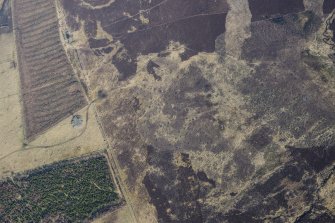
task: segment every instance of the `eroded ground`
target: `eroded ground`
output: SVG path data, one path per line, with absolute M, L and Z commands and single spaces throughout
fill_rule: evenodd
M 224 1 L 96 1 L 83 3 L 79 0 L 62 1 L 62 30 L 72 33 L 73 41 L 66 46 L 69 55 L 79 55 L 73 61 L 85 81 L 92 96 L 99 92 L 105 94 L 106 99 L 97 105 L 103 127 L 118 161 L 123 181 L 130 192 L 131 201 L 138 221 L 181 222 L 334 222 L 334 212 L 330 201 L 323 195 L 331 186 L 326 186 L 333 173 L 334 149 L 334 68 L 332 42 L 331 1 L 260 1 L 252 0 Z M 145 217 L 156 216 L 156 220 Z
M 93 119 L 85 119 L 82 128 L 72 128 L 71 123 L 72 116 L 66 117 L 55 127 L 23 147 L 28 150 L 17 153 L 25 156 L 1 160 L 2 170 L 5 174 L 27 168 L 35 168 L 41 162 L 49 162 L 83 154 L 97 149 L 99 144 L 109 148 L 107 153 L 111 168 L 125 198 L 126 206 L 97 220 L 97 222 L 123 222 L 127 219 L 139 222 L 279 222 L 334 222 L 334 177 L 335 143 L 334 139 L 335 105 L 334 6 L 332 1 L 322 0 L 267 1 L 257 0 L 215 0 L 211 1 L 177 0 L 61 0 L 55 2 L 61 36 L 60 40 L 87 96 Z M 87 120 L 93 120 L 93 131 L 84 130 Z M 38 162 L 28 163 L 35 155 Z M 84 118 L 86 106 L 80 113 Z M 69 147 L 79 149 L 66 151 Z M 47 0 L 39 0 L 47 5 Z M 38 11 L 48 17 L 48 13 Z

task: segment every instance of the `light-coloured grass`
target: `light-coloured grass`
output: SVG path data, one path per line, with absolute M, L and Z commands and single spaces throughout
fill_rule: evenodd
M 19 172 L 31 169 L 60 160 L 78 156 L 106 148 L 106 146 L 94 113 L 94 106 L 86 107 L 77 113 L 83 116 L 84 121 L 88 116 L 88 122 L 83 124 L 83 128 L 72 128 L 70 116 L 52 128 L 35 139 L 26 146 L 23 146 L 24 141 L 23 132 L 23 116 L 21 103 L 20 80 L 17 64 L 15 42 L 13 33 L 0 35 L 0 96 L 0 178 L 7 176 L 14 172 Z
M 94 223 L 132 223 L 132 217 L 130 213 L 129 214 L 129 210 L 126 205 L 112 212 L 110 212 L 97 219 L 92 222 Z
M 16 152 L 7 157 L 0 162 L 0 175 L 7 175 L 13 172 L 21 172 L 27 170 L 36 168 L 43 165 L 62 160 L 80 156 L 89 153 L 105 149 L 107 144 L 105 143 L 94 114 L 94 108 L 92 105 L 90 108 L 86 107 L 77 113 L 83 117 L 84 122 L 81 128 L 72 128 L 71 121 L 72 117 L 67 118 L 51 129 L 38 137 L 38 138 Z M 88 119 L 87 124 L 85 118 L 87 114 Z
M 15 48 L 14 37 L 12 33 L 7 34 L 1 34 L 0 37 L 0 105 L 0 157 L 10 153 L 19 149 L 22 147 L 23 139 L 22 114 L 21 113 L 19 75 L 19 73 L 16 65 Z

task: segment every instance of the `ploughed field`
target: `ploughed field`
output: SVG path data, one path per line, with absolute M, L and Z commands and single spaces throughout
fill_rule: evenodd
M 86 100 L 69 62 L 67 58 L 61 42 L 59 33 L 55 2 L 50 0 L 16 0 L 13 5 L 14 9 L 14 21 L 21 81 L 21 90 L 23 98 L 25 129 L 25 139 L 30 140 L 71 114 L 83 107 L 87 104 Z
M 91 157 L 87 157 L 77 160 L 64 161 L 43 167 L 14 177 L 0 182 L 0 222 L 82 222 L 92 218 L 109 210 L 117 207 L 122 204 L 122 200 L 116 192 L 110 174 L 106 158 L 100 155 Z

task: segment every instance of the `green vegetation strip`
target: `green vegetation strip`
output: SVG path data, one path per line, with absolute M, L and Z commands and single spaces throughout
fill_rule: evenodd
M 25 175 L 18 175 L 13 178 L 0 182 L 0 222 L 51 222 L 55 221 L 60 222 L 81 222 L 84 220 L 91 219 L 100 214 L 116 206 L 120 205 L 120 200 L 116 192 L 110 176 L 107 160 L 102 156 L 96 156 L 90 158 L 72 161 L 65 161 L 51 165 L 29 172 Z

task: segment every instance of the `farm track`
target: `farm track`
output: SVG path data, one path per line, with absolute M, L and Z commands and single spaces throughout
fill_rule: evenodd
M 25 135 L 26 140 L 30 141 L 37 136 L 75 112 L 87 105 L 86 99 L 79 83 L 68 60 L 60 40 L 55 2 L 52 0 L 14 0 L 12 4 L 19 65 L 22 93 L 24 111 Z

